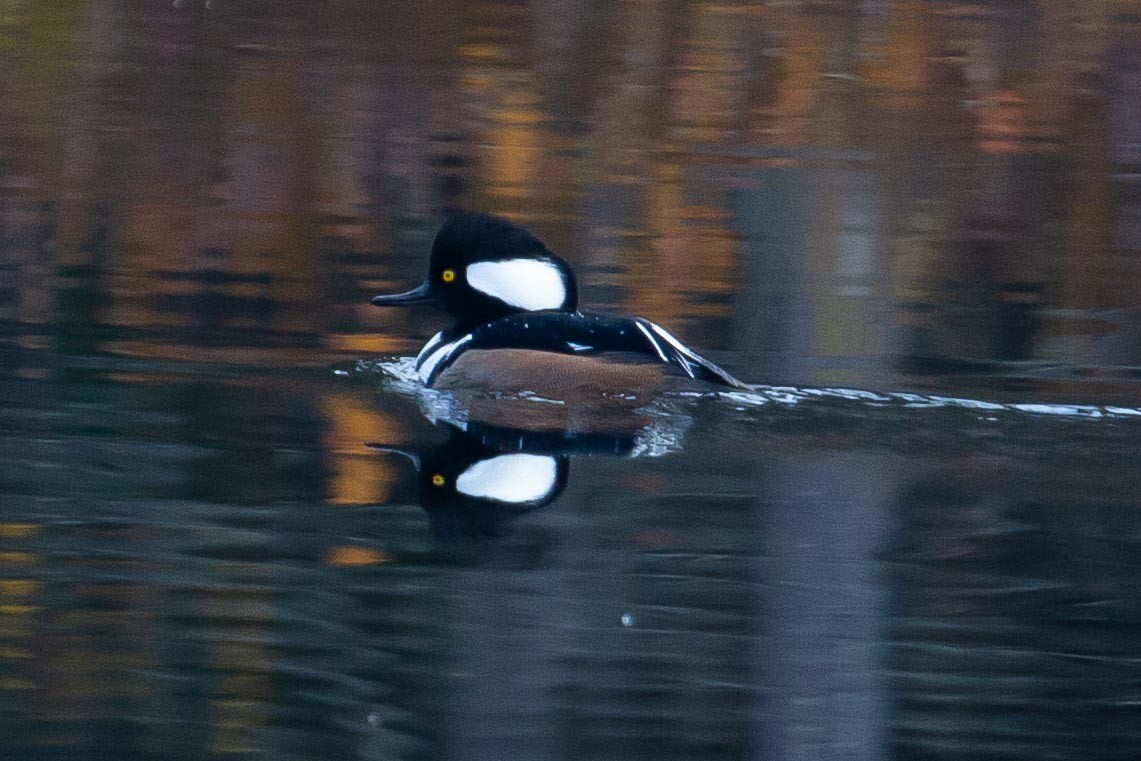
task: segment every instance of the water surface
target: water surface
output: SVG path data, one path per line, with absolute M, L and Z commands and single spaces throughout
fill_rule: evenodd
M 455 2 L 373 5 L 71 0 L 0 8 L 0 757 L 18 759 L 574 759 L 1134 759 L 1141 755 L 1141 319 L 1138 315 L 1141 35 L 1137 3 L 871 2 Z M 418 283 L 432 235 L 449 205 L 497 212 L 527 225 L 575 265 L 589 306 L 654 318 L 757 388 L 747 393 L 614 401 L 638 423 L 629 435 L 526 436 L 480 427 L 408 382 L 398 368 L 441 323 L 439 314 L 371 309 L 367 297 Z M 513 509 L 425 501 L 424 471 L 378 444 L 446 465 L 522 453 L 554 462 L 556 484 L 541 507 Z

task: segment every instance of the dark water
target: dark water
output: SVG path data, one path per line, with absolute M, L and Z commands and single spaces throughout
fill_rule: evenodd
M 1137 759 L 1141 754 L 1141 9 L 1136 2 L 583 2 L 576 0 L 411 3 L 65 0 L 0 6 L 0 757 L 7 759 L 798 759 Z M 367 297 L 415 283 L 445 206 L 493 210 L 531 227 L 576 266 L 588 305 L 655 318 L 759 388 L 751 393 L 616 402 L 637 430 L 537 437 L 456 422 L 463 411 L 407 382 L 400 363 L 442 324 L 432 312 L 381 313 Z M 520 453 L 556 475 L 541 507 L 530 511 L 448 498 L 454 477 L 472 464 Z

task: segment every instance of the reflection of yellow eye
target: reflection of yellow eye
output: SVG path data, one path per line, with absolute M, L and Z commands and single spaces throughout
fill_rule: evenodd
M 441 474 L 436 474 L 432 476 L 431 481 L 433 485 L 437 487 L 441 487 L 445 484 L 446 480 Z
M 449 283 L 455 280 L 456 275 L 454 270 L 450 269 L 445 269 L 440 276 L 445 283 Z

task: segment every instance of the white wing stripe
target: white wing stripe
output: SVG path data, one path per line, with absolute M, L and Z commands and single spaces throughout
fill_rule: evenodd
M 471 341 L 473 337 L 470 333 L 457 340 L 443 345 L 422 360 L 418 360 L 417 371 L 423 383 L 427 383 L 431 376 L 433 371 L 440 362 L 450 357 L 458 348 Z M 423 350 L 420 355 L 423 356 Z
M 640 322 L 636 321 L 635 325 L 646 337 L 663 362 L 668 362 L 668 358 L 662 350 L 657 341 L 647 327 Z
M 651 329 L 668 343 L 675 349 L 682 354 L 691 359 L 697 359 L 697 356 L 687 347 L 683 344 L 675 337 L 663 328 L 650 322 Z
M 428 342 L 423 346 L 416 359 L 417 365 L 431 352 L 443 342 L 444 332 L 440 331 L 430 338 Z

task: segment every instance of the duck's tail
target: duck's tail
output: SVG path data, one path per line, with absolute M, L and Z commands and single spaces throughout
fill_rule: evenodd
M 691 350 L 664 328 L 644 318 L 635 318 L 635 323 L 653 349 L 663 361 L 681 368 L 690 378 L 738 389 L 749 389 L 748 385 L 742 382 L 714 363 Z

